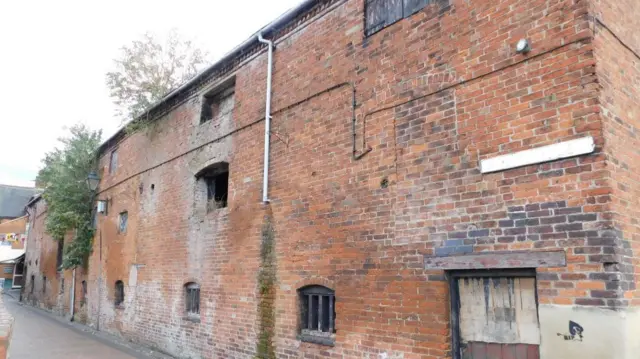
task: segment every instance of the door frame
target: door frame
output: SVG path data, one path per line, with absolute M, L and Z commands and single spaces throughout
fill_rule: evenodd
M 460 317 L 460 302 L 458 280 L 462 278 L 512 277 L 527 278 L 534 278 L 535 298 L 536 308 L 539 308 L 536 272 L 536 268 L 519 268 L 517 269 L 485 269 L 463 270 L 454 270 L 446 272 L 449 284 L 450 306 L 451 345 L 453 359 L 461 359 Z

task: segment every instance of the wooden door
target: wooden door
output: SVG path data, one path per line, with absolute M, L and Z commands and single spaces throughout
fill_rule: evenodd
M 535 277 L 497 277 L 465 277 L 457 279 L 459 343 L 460 358 L 465 359 L 539 359 L 540 330 L 538 320 Z

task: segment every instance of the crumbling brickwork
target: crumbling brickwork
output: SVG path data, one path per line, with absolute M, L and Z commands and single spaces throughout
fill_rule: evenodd
M 129 136 L 120 133 L 101 148 L 101 183 L 98 199 L 107 201 L 108 213 L 101 215 L 88 268 L 88 320 L 89 324 L 184 358 L 451 358 L 453 350 L 448 275 L 445 270 L 427 265 L 428 259 L 482 252 L 491 253 L 534 251 L 563 253 L 561 265 L 537 267 L 537 298 L 542 310 L 552 313 L 558 308 L 620 310 L 637 300 L 637 203 L 634 114 L 637 110 L 638 58 L 597 25 L 596 12 L 609 19 L 622 10 L 601 1 L 557 0 L 435 1 L 418 12 L 365 38 L 364 31 L 364 0 L 322 2 L 274 34 L 276 42 L 273 88 L 269 204 L 261 204 L 266 66 L 267 57 L 263 47 L 244 52 L 156 110 L 153 127 Z M 299 288 L 318 284 L 335 291 L 336 332 L 333 347 L 300 341 Z M 481 173 L 480 160 L 588 136 L 594 138 L 595 150 L 585 155 L 491 173 Z M 229 165 L 228 207 L 207 210 L 207 190 L 198 174 L 210 165 L 225 162 Z M 201 123 L 202 96 L 231 81 L 235 84 L 233 111 L 226 118 Z M 200 313 L 197 320 L 185 314 L 185 283 L 200 284 Z M 623 17 L 616 25 L 633 45 L 637 27 L 633 16 Z M 544 339 L 561 331 L 542 314 L 541 327 Z M 268 221 L 273 257 L 264 257 L 265 217 Z M 514 45 L 522 38 L 530 39 L 532 52 L 518 55 Z M 124 282 L 124 303 L 115 306 L 116 281 Z M 118 231 L 119 214 L 128 212 L 127 231 Z M 118 152 L 118 167 L 109 174 L 110 152 Z M 567 349 L 559 338 L 542 352 Z M 629 1 L 630 13 L 638 15 L 637 6 Z M 631 80 L 624 91 L 617 86 Z

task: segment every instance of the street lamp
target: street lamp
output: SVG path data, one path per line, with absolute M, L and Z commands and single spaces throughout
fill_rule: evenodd
M 94 193 L 97 189 L 100 181 L 100 177 L 97 175 L 95 171 L 92 171 L 88 176 L 86 180 L 89 189 Z

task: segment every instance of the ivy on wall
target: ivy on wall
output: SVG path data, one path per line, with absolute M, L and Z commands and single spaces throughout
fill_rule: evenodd
M 273 342 L 275 327 L 276 264 L 275 251 L 275 234 L 270 216 L 265 216 L 264 222 L 261 234 L 261 250 L 260 254 L 261 262 L 261 266 L 258 278 L 259 301 L 258 304 L 259 334 L 256 359 L 276 359 L 275 348 Z

